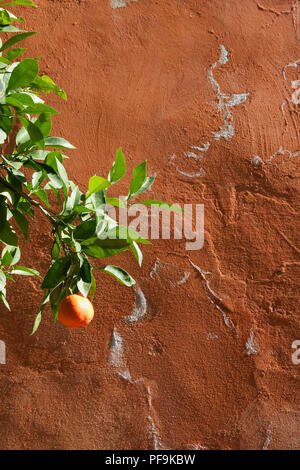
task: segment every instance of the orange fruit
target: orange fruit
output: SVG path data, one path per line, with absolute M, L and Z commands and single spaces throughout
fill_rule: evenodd
M 94 309 L 92 303 L 86 298 L 78 294 L 73 294 L 64 298 L 60 303 L 58 309 L 58 317 L 61 322 L 68 327 L 77 328 L 85 326 L 89 324 L 93 318 L 94 314 Z

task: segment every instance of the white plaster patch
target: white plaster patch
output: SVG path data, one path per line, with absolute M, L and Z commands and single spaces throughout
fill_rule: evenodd
M 187 172 L 180 170 L 178 166 L 175 164 L 176 154 L 174 154 L 169 157 L 169 163 L 174 166 L 175 166 L 176 171 L 180 174 L 189 178 L 197 178 L 205 176 L 205 172 L 203 168 L 200 168 L 199 171 L 195 172 Z M 198 154 L 194 152 L 190 151 L 185 151 L 184 154 L 185 158 L 192 159 L 201 162 L 203 158 L 203 154 Z M 194 146 L 190 146 L 190 148 L 197 151 L 198 152 L 202 152 L 202 153 L 207 151 L 211 143 L 207 143 L 202 146 L 203 147 Z
M 254 156 L 252 160 L 254 164 L 258 166 L 262 165 L 262 159 L 258 156 Z
M 206 339 L 209 340 L 213 340 L 218 339 L 218 335 L 217 335 L 213 333 L 208 333 Z
M 180 174 L 189 178 L 197 178 L 205 176 L 206 173 L 205 172 L 203 168 L 201 168 L 199 172 L 191 173 L 185 172 L 178 169 L 178 167 L 176 167 L 176 171 Z
M 221 51 L 219 59 L 209 68 L 208 73 L 208 79 L 214 89 L 215 89 L 218 101 L 217 108 L 223 120 L 223 125 L 220 130 L 216 132 L 212 132 L 214 139 L 218 141 L 223 137 L 227 142 L 233 137 L 235 133 L 233 117 L 230 109 L 245 102 L 249 95 L 251 94 L 249 93 L 234 94 L 228 95 L 222 92 L 219 84 L 214 77 L 213 72 L 219 65 L 223 65 L 229 62 L 229 51 L 227 51 L 224 45 L 220 45 L 220 51 Z
M 5 365 L 6 363 L 6 346 L 4 342 L 5 341 L 0 340 L 0 364 Z
M 266 160 L 267 163 L 271 163 L 275 157 L 279 155 L 283 156 L 286 154 L 288 154 L 289 158 L 292 159 L 297 157 L 300 155 L 300 151 L 293 152 L 289 150 L 285 150 L 281 145 L 280 148 L 272 155 Z
M 123 378 L 123 379 L 128 381 L 133 384 L 137 383 L 142 381 L 142 379 L 134 380 L 132 379 L 130 371 L 127 366 L 125 357 L 124 356 L 124 343 L 123 339 L 115 327 L 113 330 L 110 347 L 109 362 L 108 360 L 109 365 L 115 369 L 117 374 Z
M 291 88 L 296 91 L 292 92 L 291 101 L 294 105 L 299 105 L 300 103 L 300 80 L 292 80 L 290 83 Z M 286 69 L 290 67 L 294 68 L 298 68 L 298 66 L 300 63 L 300 59 L 283 66 L 282 73 L 284 80 L 287 80 L 286 73 Z M 284 100 L 281 106 L 281 109 L 284 116 L 284 111 L 283 107 L 287 100 Z
M 253 331 L 251 328 L 250 334 L 245 346 L 245 351 L 247 354 L 248 355 L 256 355 L 258 354 L 260 350 L 260 346 L 258 340 L 255 336 Z
M 298 60 L 297 60 L 293 62 L 289 63 L 283 67 L 282 72 L 282 73 L 284 80 L 288 79 L 286 77 L 286 69 L 290 67 L 295 68 L 297 68 L 299 63 L 300 63 L 300 59 Z
M 220 85 L 215 78 L 213 72 L 219 65 L 224 65 L 229 62 L 229 57 L 230 53 L 226 49 L 224 45 L 220 45 L 220 56 L 218 60 L 212 64 L 208 71 L 208 79 L 216 93 L 217 101 L 217 108 L 223 120 L 223 126 L 217 131 L 212 132 L 213 138 L 216 141 L 220 141 L 222 138 L 227 141 L 231 140 L 235 134 L 234 122 L 231 110 L 232 108 L 244 103 L 250 95 L 250 93 L 239 93 L 227 94 L 222 92 Z M 169 162 L 174 165 L 178 173 L 189 178 L 200 178 L 205 176 L 205 170 L 201 167 L 197 172 L 189 172 L 181 170 L 175 164 L 176 154 L 174 154 L 169 158 Z M 187 151 L 183 154 L 187 158 L 191 158 L 197 161 L 201 162 L 204 156 L 195 152 Z M 202 153 L 207 151 L 211 145 L 211 142 L 206 142 L 202 147 L 193 145 L 190 148 Z
M 115 328 L 114 329 L 112 335 L 110 348 L 109 363 L 112 366 L 116 368 L 122 368 L 124 365 L 124 360 L 123 356 L 124 350 L 123 343 L 123 339 Z
M 266 450 L 268 449 L 272 439 L 272 422 L 271 422 L 266 432 L 266 439 L 263 445 L 262 450 Z
M 146 315 L 147 311 L 147 301 L 144 294 L 140 288 L 141 287 L 135 286 L 134 285 L 135 296 L 136 298 L 135 305 L 131 314 L 125 318 L 125 321 L 130 322 L 136 322 L 138 321 Z
M 150 276 L 153 280 L 155 276 L 161 281 L 166 283 L 167 282 L 174 287 L 179 286 L 183 284 L 188 280 L 190 276 L 190 272 L 184 271 L 179 267 L 171 264 L 163 263 L 157 258 L 152 269 L 150 273 Z
M 110 0 L 110 4 L 111 8 L 115 9 L 127 6 L 129 2 L 138 2 L 138 0 Z

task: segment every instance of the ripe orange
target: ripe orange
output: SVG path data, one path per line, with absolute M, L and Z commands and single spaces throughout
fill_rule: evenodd
M 60 303 L 58 309 L 58 317 L 61 322 L 65 325 L 69 327 L 77 328 L 85 326 L 89 324 L 93 318 L 94 314 L 94 309 L 92 303 L 86 298 L 80 295 L 76 294 L 72 294 L 64 298 Z

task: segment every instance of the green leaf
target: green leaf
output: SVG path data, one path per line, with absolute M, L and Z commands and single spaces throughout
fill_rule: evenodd
M 130 188 L 128 196 L 128 199 L 132 196 L 137 193 L 142 186 L 146 178 L 146 161 L 144 161 L 133 169 L 133 176 L 130 184 Z
M 95 245 L 91 245 L 83 247 L 83 252 L 89 256 L 96 258 L 105 258 L 117 255 L 118 254 L 127 250 L 129 245 L 124 246 L 126 247 L 116 248 L 107 248 Z
M 45 145 L 46 147 L 61 148 L 74 149 L 77 147 L 75 147 L 70 143 L 66 140 L 62 138 L 56 137 L 51 137 L 53 136 L 49 137 L 45 140 Z
M 130 248 L 134 255 L 137 261 L 139 266 L 141 267 L 143 258 L 143 256 L 142 252 L 139 247 L 137 243 L 133 241 L 130 246 Z
M 90 264 L 87 259 L 84 259 L 82 265 L 80 269 L 80 275 L 82 280 L 87 283 L 91 283 L 92 279 L 91 265 Z
M 0 106 L 0 126 L 7 135 L 11 132 L 13 125 L 13 114 L 9 106 Z
M 2 46 L 0 49 L 0 53 L 1 52 L 7 49 L 17 43 L 25 39 L 26 38 L 31 36 L 37 34 L 36 32 L 24 32 L 24 33 L 13 36 L 6 41 Z
M 36 317 L 33 329 L 31 335 L 32 335 L 35 333 L 39 326 L 41 321 L 42 316 L 42 312 L 47 302 L 49 302 L 50 299 L 49 290 L 47 289 L 44 296 L 38 313 Z
M 9 95 L 8 99 L 11 101 L 12 99 L 17 101 L 24 106 L 32 106 L 35 104 L 32 98 L 28 93 L 17 92 Z
M 131 195 L 130 197 L 139 195 L 143 193 L 144 192 L 149 189 L 155 180 L 156 176 L 154 175 L 155 176 L 147 177 L 146 177 L 143 183 L 139 189 L 139 190 L 132 194 Z
M 84 207 L 86 206 L 77 205 L 75 206 L 74 207 L 74 212 L 79 213 L 77 214 L 85 213 L 96 212 L 89 208 Z
M 4 294 L 2 293 L 0 293 L 0 297 L 5 306 L 9 311 L 11 310 L 6 298 Z
M 6 104 L 7 104 L 14 107 L 15 108 L 18 113 L 20 111 L 18 110 L 23 110 L 23 104 L 21 102 L 14 98 L 10 96 L 9 95 L 6 99 Z
M 34 191 L 34 194 L 40 198 L 48 208 L 50 207 L 48 197 L 46 191 L 42 189 L 37 189 L 39 190 Z
M 6 222 L 0 229 L 0 241 L 7 245 L 13 246 L 16 247 L 18 246 L 18 240 L 17 236 L 15 232 L 12 228 L 8 222 Z
M 155 200 L 145 200 L 147 201 L 143 201 L 136 203 L 139 204 L 148 205 L 152 205 L 160 207 L 162 209 L 164 209 L 176 212 L 184 212 L 184 211 L 179 205 L 166 203 L 166 202 Z
M 125 203 L 122 199 L 116 198 L 106 198 L 106 203 L 116 207 L 125 208 L 126 208 L 126 204 Z
M 0 228 L 6 222 L 7 218 L 7 209 L 6 200 L 5 196 L 1 195 L 0 196 Z
M 26 114 L 35 115 L 42 114 L 40 113 L 46 114 L 50 114 L 52 115 L 59 114 L 59 112 L 53 108 L 44 104 L 40 103 L 34 103 L 34 104 L 27 107 L 24 112 L 26 112 Z M 48 132 L 48 134 L 47 137 L 49 134 Z
M 42 113 L 34 122 L 35 127 L 39 129 L 43 137 L 42 141 L 43 141 L 42 145 L 40 145 L 43 149 L 44 147 L 44 138 L 48 137 L 49 134 L 52 126 L 50 114 L 46 113 Z M 27 110 L 23 111 L 27 113 Z
M 135 281 L 129 273 L 123 269 L 117 266 L 112 265 L 108 265 L 103 268 L 100 268 L 100 270 L 105 272 L 111 275 L 116 278 L 119 282 L 128 287 L 134 286 L 135 282 Z
M 0 33 L 4 33 L 19 32 L 24 32 L 24 30 L 18 28 L 11 25 L 6 25 L 8 26 L 0 26 Z
M 43 171 L 37 171 L 39 172 L 34 172 L 32 175 L 32 188 L 30 189 L 34 190 L 40 185 L 44 178 L 44 174 Z
M 115 161 L 110 171 L 108 176 L 108 180 L 112 183 L 116 183 L 118 181 L 125 175 L 126 171 L 126 162 L 121 148 L 119 148 L 116 153 L 116 156 Z
M 11 61 L 10 61 L 7 59 L 3 57 L 0 57 L 0 67 L 2 70 L 6 68 L 6 65 L 11 65 Z M 2 99 L 3 97 L 3 91 L 2 93 Z
M 22 214 L 19 212 L 15 210 L 13 210 L 13 215 L 26 241 L 28 240 L 28 221 L 26 217 Z
M 4 291 L 2 290 L 5 289 L 6 285 L 6 277 L 3 271 L 0 271 L 0 291 Z
M 53 244 L 51 255 L 52 259 L 54 259 L 55 260 L 59 258 L 60 253 L 61 249 L 61 245 L 58 237 L 56 234 L 55 240 Z
M 63 157 L 60 151 L 47 151 L 47 155 L 45 160 L 45 164 L 46 164 L 54 169 L 55 173 L 59 172 L 58 171 L 57 164 L 57 160 L 59 160 L 61 164 L 62 162 L 63 164 Z
M 2 264 L 3 266 L 10 265 L 15 265 L 20 259 L 21 255 L 19 247 L 6 246 L 3 250 L 2 253 Z
M 58 306 L 62 299 L 71 293 L 70 289 L 68 287 L 64 288 L 64 283 L 60 283 L 56 288 L 51 291 L 50 296 L 50 303 L 54 322 L 55 321 L 57 320 L 58 312 Z
M 64 215 L 68 215 L 68 214 L 73 212 L 74 208 L 74 207 L 78 205 L 80 201 L 81 193 L 77 185 L 73 190 L 71 194 L 68 198 L 66 204 L 64 212 Z
M 41 77 L 39 76 L 38 75 L 32 84 L 33 87 L 36 88 L 44 93 L 48 93 L 52 92 L 59 96 L 66 101 L 67 97 L 67 96 L 63 89 L 62 89 L 55 84 L 51 78 L 45 75 Z
M 89 293 L 91 286 L 91 282 L 84 282 L 81 278 L 77 283 L 77 287 L 80 293 L 85 297 L 87 297 Z
M 14 48 L 10 50 L 3 56 L 9 61 L 13 61 L 14 60 L 26 52 L 26 48 Z
M 44 279 L 42 284 L 42 288 L 54 288 L 64 280 L 71 264 L 71 261 L 69 257 L 64 257 L 59 259 L 54 262 L 48 271 Z
M 8 11 L 6 10 L 0 10 L 0 25 L 9 25 L 12 21 L 11 17 L 10 16 Z
M 35 333 L 39 327 L 40 323 L 41 323 L 42 315 L 42 311 L 39 311 L 39 312 L 36 317 L 35 320 L 32 332 L 31 331 L 31 335 L 35 334 Z
M 98 192 L 107 188 L 112 185 L 111 184 L 111 183 L 104 178 L 95 175 L 90 178 L 89 183 L 88 197 L 92 194 Z
M 98 214 L 99 212 L 103 213 L 105 209 L 105 204 L 106 200 L 105 193 L 104 191 L 100 191 L 93 193 L 91 196 L 91 201 L 94 209 Z
M 40 276 L 40 273 L 37 271 L 33 269 L 27 267 L 21 266 L 15 266 L 13 270 L 9 272 L 11 273 L 9 274 L 15 275 L 34 276 Z
M 29 86 L 30 84 L 38 74 L 39 69 L 37 60 L 32 59 L 25 59 L 17 65 L 12 72 L 8 83 L 7 90 L 14 90 L 20 88 Z
M 125 226 L 117 226 L 113 228 L 112 228 L 106 232 L 103 232 L 99 238 L 102 240 L 110 239 L 111 241 L 122 240 L 126 240 L 129 245 L 134 241 L 138 243 L 145 244 L 151 244 L 150 240 L 145 239 L 139 235 L 139 234 L 129 227 Z
M 32 122 L 24 117 L 18 116 L 33 143 L 38 143 L 42 141 L 43 141 L 44 137 L 40 129 Z M 22 143 L 24 142 L 20 142 L 20 139 L 18 139 L 18 144 Z M 26 137 L 27 136 L 22 137 L 23 140 L 26 139 Z M 25 143 L 28 139 L 28 137 L 25 141 Z
M 14 0 L 8 3 L 2 3 L 1 6 L 15 6 L 19 5 L 24 6 L 32 6 L 36 8 L 37 8 L 37 5 L 31 0 Z
M 1 128 L 0 131 L 0 145 L 2 145 L 5 141 L 7 137 L 7 135 Z
M 58 173 L 63 183 L 64 187 L 64 193 L 66 198 L 67 198 L 69 187 L 69 181 L 66 170 L 65 169 L 58 159 L 56 159 L 57 169 L 58 169 Z
M 75 229 L 74 234 L 74 238 L 77 240 L 86 240 L 95 236 L 97 223 L 94 219 L 90 221 L 86 221 L 82 223 Z
M 89 293 L 89 295 L 92 302 L 94 295 L 96 291 L 96 282 L 92 271 L 91 275 L 92 275 L 91 285 Z

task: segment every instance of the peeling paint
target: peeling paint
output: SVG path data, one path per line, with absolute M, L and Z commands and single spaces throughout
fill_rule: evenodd
M 224 65 L 229 62 L 229 58 L 230 52 L 226 50 L 225 45 L 220 45 L 220 57 L 208 70 L 208 79 L 215 91 L 218 101 L 217 108 L 223 120 L 223 126 L 217 131 L 213 131 L 212 134 L 215 141 L 220 141 L 222 138 L 227 141 L 231 140 L 235 133 L 234 123 L 231 108 L 235 107 L 244 103 L 250 95 L 250 93 L 242 93 L 226 94 L 222 92 L 219 84 L 213 74 L 213 70 L 217 68 L 220 65 Z M 178 168 L 174 161 L 177 157 L 175 153 L 169 157 L 169 161 L 175 168 L 178 173 L 189 178 L 200 178 L 205 176 L 205 170 L 201 167 L 197 172 L 190 172 L 184 171 Z M 207 152 L 211 145 L 211 142 L 207 142 L 200 147 L 193 145 L 190 146 L 191 149 L 202 153 Z M 201 162 L 203 158 L 203 155 L 198 155 L 195 152 L 187 151 L 183 153 L 186 158 L 191 158 L 197 161 Z
M 217 295 L 211 287 L 210 284 L 210 280 L 206 277 L 212 275 L 212 273 L 208 271 L 203 270 L 189 259 L 190 263 L 201 276 L 205 283 L 206 291 L 207 291 L 210 302 L 214 304 L 218 311 L 222 313 L 223 320 L 225 325 L 226 326 L 236 333 L 236 330 L 232 322 L 228 317 L 226 314 L 218 304 L 223 302 L 222 298 Z
M 236 333 L 236 330 L 232 322 L 228 316 L 226 314 L 220 307 L 219 305 L 216 305 L 216 308 L 221 312 L 225 326 L 227 327 Z
M 126 362 L 124 358 L 124 350 L 123 339 L 116 329 L 115 327 L 113 330 L 110 348 L 109 364 L 116 369 L 116 373 L 124 379 L 134 385 L 141 383 L 143 384 L 146 393 L 147 399 L 148 413 L 147 418 L 149 425 L 148 429 L 151 434 L 153 441 L 153 449 L 156 450 L 164 449 L 166 447 L 163 446 L 157 430 L 153 416 L 151 387 L 147 384 L 147 380 L 142 377 L 137 379 L 133 379 L 129 370 L 126 366 Z M 143 299 L 143 293 L 142 296 Z
M 267 163 L 271 163 L 274 158 L 279 155 L 283 156 L 287 153 L 290 159 L 292 159 L 297 157 L 300 155 L 300 151 L 293 152 L 289 150 L 285 150 L 281 145 L 280 148 L 272 155 L 266 160 Z
M 174 154 L 169 157 L 169 163 L 174 166 L 175 166 L 176 171 L 180 174 L 189 178 L 196 178 L 205 176 L 205 170 L 201 167 L 198 172 L 193 172 L 191 173 L 180 170 L 178 166 L 175 163 L 175 159 L 177 158 L 176 154 Z M 187 151 L 183 153 L 186 158 L 191 158 L 195 160 L 201 162 L 203 158 L 203 155 L 197 155 L 195 152 Z M 194 146 L 190 146 L 191 149 L 196 150 L 199 152 L 206 152 L 210 146 L 210 145 L 211 144 L 207 143 L 202 147 Z
M 197 450 L 209 450 L 209 448 L 204 446 L 200 444 L 194 444 L 190 447 L 192 447 L 192 449 Z
M 298 60 L 297 60 L 293 62 L 289 63 L 283 67 L 282 72 L 282 73 L 284 80 L 288 79 L 286 77 L 286 69 L 290 67 L 295 68 L 297 68 L 299 63 L 300 63 L 300 59 Z
M 249 339 L 248 337 L 248 339 L 245 346 L 245 351 L 247 354 L 248 355 L 256 355 L 258 354 L 260 350 L 260 346 L 257 338 L 255 337 L 254 332 L 251 328 Z
M 211 340 L 218 339 L 218 335 L 217 335 L 213 333 L 208 333 L 206 337 L 207 340 Z
M 165 446 L 163 445 L 157 430 L 154 419 L 153 420 L 152 403 L 152 398 L 151 389 L 147 384 L 146 389 L 147 397 L 149 413 L 148 418 L 149 426 L 149 430 L 152 436 L 153 440 L 153 449 L 156 450 L 164 450 Z
M 202 147 L 196 146 L 191 146 L 191 148 L 201 152 L 206 152 L 209 148 L 211 144 L 208 142 L 204 144 L 203 145 Z
M 199 272 L 202 278 L 205 282 L 206 287 L 208 291 L 213 297 L 219 301 L 222 301 L 222 299 L 214 292 L 210 286 L 210 282 L 207 278 L 207 276 L 212 275 L 212 273 L 207 271 L 202 270 L 201 268 L 192 262 L 192 260 L 189 260 L 190 264 Z
M 180 174 L 189 178 L 196 178 L 205 176 L 206 173 L 205 172 L 203 168 L 201 168 L 199 172 L 194 173 L 190 173 L 179 170 L 176 166 L 176 171 Z
M 223 120 L 223 125 L 221 129 L 216 132 L 212 132 L 215 140 L 218 141 L 223 137 L 227 142 L 233 137 L 235 133 L 233 117 L 230 109 L 245 102 L 249 95 L 251 94 L 249 93 L 234 94 L 228 95 L 222 92 L 219 84 L 214 77 L 213 72 L 219 65 L 223 65 L 229 62 L 229 51 L 227 51 L 224 45 L 220 45 L 220 51 L 221 51 L 219 59 L 209 68 L 208 73 L 208 79 L 214 89 L 215 89 L 218 101 L 217 108 L 220 113 Z
M 272 422 L 271 422 L 266 432 L 266 439 L 263 445 L 262 450 L 266 450 L 268 449 L 272 439 Z
M 152 269 L 150 273 L 151 278 L 157 277 L 160 281 L 167 282 L 174 287 L 179 286 L 183 284 L 188 280 L 190 276 L 190 272 L 184 271 L 178 266 L 166 263 L 163 263 L 157 258 Z M 179 278 L 178 280 L 175 278 Z

